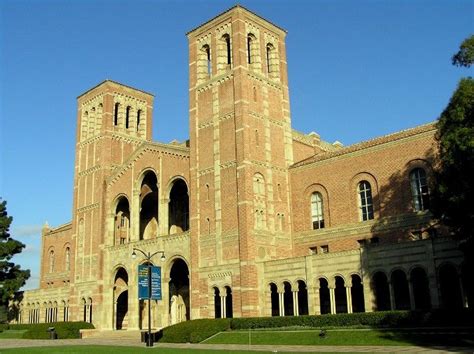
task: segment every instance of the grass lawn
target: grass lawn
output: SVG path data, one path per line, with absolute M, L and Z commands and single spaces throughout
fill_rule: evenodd
M 184 354 L 188 353 L 205 354 L 240 354 L 257 353 L 253 351 L 214 350 L 185 349 L 165 348 L 160 348 L 156 347 L 152 348 L 128 347 L 93 346 L 69 346 L 49 347 L 27 348 L 2 349 L 0 344 L 0 353 L 3 354 L 11 353 L 46 354 L 61 354 L 65 353 L 72 354 L 81 354 L 106 353 L 115 354 L 146 353 L 150 354 L 150 351 L 162 354 Z M 259 351 L 258 353 L 264 353 L 266 352 Z M 278 352 L 283 354 L 285 352 Z
M 222 332 L 211 338 L 203 342 L 207 344 L 248 344 L 250 340 L 252 345 L 264 344 L 269 345 L 337 345 L 358 346 L 369 345 L 382 346 L 437 345 L 460 346 L 470 346 L 474 345 L 472 330 L 468 331 L 426 330 L 394 331 L 396 330 L 327 330 L 325 337 L 319 337 L 320 331 L 316 330 L 290 331 L 271 331 L 267 330 L 261 331 L 256 330 L 254 331 L 238 331 Z
M 15 338 L 22 338 L 23 333 L 24 333 L 28 330 L 5 330 L 7 331 L 0 332 L 0 339 L 5 338 L 10 338 L 8 339 Z

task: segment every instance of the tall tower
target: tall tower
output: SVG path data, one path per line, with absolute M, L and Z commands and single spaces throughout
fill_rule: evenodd
M 116 166 L 120 165 L 145 141 L 151 140 L 153 95 L 107 80 L 77 97 L 78 105 L 76 149 L 74 180 L 73 218 L 72 223 L 75 248 L 75 263 L 74 294 L 76 298 L 72 303 L 79 304 L 81 298 L 87 299 L 93 297 L 101 302 L 103 271 L 103 254 L 106 219 L 111 205 L 106 205 L 106 193 L 105 182 Z
M 207 308 L 209 287 L 228 284 L 232 289 L 233 316 L 252 316 L 261 314 L 264 306 L 258 295 L 265 260 L 288 257 L 291 253 L 288 168 L 293 159 L 285 42 L 286 31 L 240 6 L 236 6 L 188 33 L 190 66 L 190 133 L 191 163 L 190 168 L 192 197 L 191 202 L 191 232 L 193 301 L 194 317 L 213 317 Z

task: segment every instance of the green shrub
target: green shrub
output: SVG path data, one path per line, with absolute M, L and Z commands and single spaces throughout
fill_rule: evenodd
M 160 334 L 158 341 L 172 343 L 198 343 L 215 334 L 230 329 L 230 323 L 231 319 L 199 319 L 197 320 L 187 321 L 164 328 Z
M 427 312 L 419 311 L 387 311 L 346 314 L 301 316 L 240 318 L 224 319 L 202 319 L 183 322 L 166 328 L 159 333 L 159 341 L 178 343 L 188 342 L 195 343 L 200 342 L 221 331 L 234 330 L 299 327 L 314 328 L 348 327 L 395 328 L 412 327 L 449 326 L 453 327 L 460 326 L 474 326 L 474 310 L 464 309 L 457 311 L 435 310 Z
M 32 339 L 50 339 L 50 334 L 48 331 L 48 327 L 54 327 L 56 332 L 59 339 L 63 339 L 80 338 L 80 329 L 91 329 L 95 327 L 91 323 L 83 322 L 57 322 L 53 323 L 25 324 L 14 324 L 10 325 L 10 329 L 19 330 L 28 330 L 23 334 L 23 338 Z
M 5 323 L 0 323 L 0 333 L 4 331 L 9 329 L 9 324 Z

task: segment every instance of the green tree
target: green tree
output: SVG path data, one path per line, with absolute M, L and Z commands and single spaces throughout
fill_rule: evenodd
M 7 202 L 0 199 L 0 311 L 5 310 L 9 300 L 14 294 L 19 289 L 23 286 L 30 275 L 30 270 L 22 270 L 19 265 L 15 265 L 11 260 L 14 255 L 20 253 L 25 246 L 24 244 L 10 237 L 9 228 L 13 218 L 7 214 L 6 206 Z
M 433 196 L 432 212 L 441 222 L 449 228 L 452 234 L 459 242 L 460 248 L 464 254 L 464 285 L 470 304 L 474 304 L 474 284 L 473 280 L 474 260 L 474 114 L 474 80 L 470 77 L 461 79 L 447 106 L 438 119 L 436 139 L 438 143 L 439 159 L 439 165 L 435 173 L 435 186 Z M 474 64 L 474 36 L 471 36 L 461 44 L 459 52 L 452 57 L 453 65 L 468 67 Z
M 464 40 L 460 47 L 460 50 L 452 57 L 452 61 L 453 65 L 466 67 L 470 67 L 474 62 L 474 35 L 473 35 Z

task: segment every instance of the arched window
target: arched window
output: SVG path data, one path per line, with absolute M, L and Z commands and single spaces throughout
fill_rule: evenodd
M 115 103 L 114 116 L 114 126 L 117 126 L 118 125 L 118 121 L 119 109 L 120 105 L 119 103 Z
M 252 64 L 252 54 L 251 56 L 252 48 L 253 36 L 252 34 L 248 34 L 247 39 L 247 60 L 248 64 Z
M 271 73 L 272 71 L 271 64 L 271 60 L 272 50 L 274 50 L 274 48 L 272 44 L 268 43 L 266 47 L 266 59 L 267 69 L 267 73 Z
M 204 44 L 203 49 L 205 51 L 206 57 L 206 61 L 207 73 L 210 77 L 212 72 L 211 58 L 211 54 L 209 45 L 205 45 Z
M 70 269 L 70 249 L 68 246 L 65 251 L 65 267 L 66 271 L 69 271 Z
M 413 204 L 415 211 L 421 211 L 429 209 L 429 191 L 427 181 L 426 173 L 424 169 L 420 168 L 416 168 L 410 172 L 410 180 L 412 196 Z
M 227 64 L 229 67 L 231 64 L 231 48 L 230 37 L 228 34 L 224 34 L 222 38 L 225 42 L 226 46 L 226 50 Z
M 264 197 L 265 195 L 265 190 L 264 179 L 262 175 L 258 173 L 256 175 L 255 173 L 253 180 L 254 192 L 255 196 L 260 197 Z
M 317 192 L 316 192 L 311 195 L 311 209 L 312 225 L 313 229 L 319 229 L 324 228 L 324 222 L 323 205 L 321 193 Z
M 371 186 L 369 182 L 365 181 L 361 181 L 358 186 L 359 201 L 360 219 L 362 221 L 372 220 L 374 218 L 373 203 L 372 197 Z
M 131 108 L 132 107 L 128 106 L 126 108 L 126 113 L 125 128 L 128 129 L 130 124 L 130 112 Z
M 139 110 L 137 112 L 137 131 L 139 131 L 140 122 L 141 114 L 141 112 L 143 111 Z
M 54 268 L 55 258 L 54 250 L 50 250 L 49 255 L 49 271 L 50 273 L 54 272 Z

